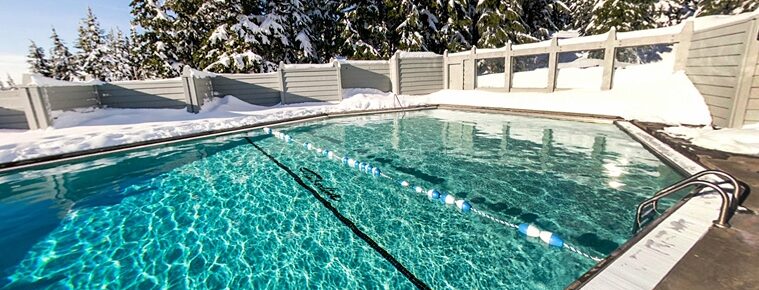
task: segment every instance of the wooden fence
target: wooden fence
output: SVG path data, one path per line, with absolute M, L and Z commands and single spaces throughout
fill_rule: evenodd
M 188 112 L 198 113 L 204 102 L 212 98 L 232 95 L 251 104 L 266 106 L 307 102 L 326 102 L 342 100 L 342 88 L 373 88 L 383 91 L 410 94 L 430 93 L 442 89 L 442 56 L 426 53 L 423 58 L 405 57 L 398 52 L 390 61 L 336 61 L 329 64 L 305 65 L 290 65 L 280 64 L 279 72 L 254 74 L 209 74 L 195 71 L 186 66 L 181 77 L 172 79 L 116 82 L 92 85 L 72 82 L 62 85 L 44 86 L 26 85 L 22 89 L 0 93 L 0 128 L 25 129 L 38 129 L 52 126 L 54 111 L 65 111 L 80 108 L 126 108 L 175 109 L 186 108 Z M 403 83 L 397 79 L 403 75 Z
M 498 49 L 473 49 L 467 52 L 443 54 L 443 79 L 445 89 L 481 90 L 507 92 L 529 91 L 540 92 L 552 92 L 557 90 L 557 77 L 560 67 L 559 54 L 563 53 L 595 51 L 602 52 L 602 59 L 598 59 L 596 64 L 602 66 L 600 90 L 610 90 L 613 86 L 615 68 L 625 65 L 620 63 L 616 56 L 620 49 L 659 45 L 672 45 L 675 52 L 674 71 L 683 70 L 703 96 L 712 116 L 714 125 L 725 127 L 740 127 L 746 124 L 759 123 L 759 46 L 759 16 L 752 16 L 715 26 L 696 27 L 693 21 L 687 21 L 679 26 L 642 31 L 618 33 L 613 29 L 606 34 L 567 39 L 554 39 L 538 43 L 511 45 Z M 548 60 L 544 86 L 537 88 L 517 88 L 514 83 L 514 72 L 517 58 L 544 56 Z M 478 61 L 497 59 L 503 63 L 502 85 L 485 87 L 478 84 Z
M 652 33 L 638 36 L 639 32 L 617 33 L 614 28 L 604 35 L 597 35 L 561 40 L 557 38 L 542 42 L 518 45 L 508 45 L 499 49 L 491 49 L 479 50 L 475 48 L 468 52 L 451 54 L 447 52 L 443 54 L 445 89 L 462 89 L 466 90 L 481 89 L 506 92 L 521 91 L 553 92 L 557 89 L 556 82 L 559 66 L 559 54 L 586 51 L 603 51 L 603 59 L 599 60 L 603 68 L 602 82 L 599 89 L 606 90 L 612 89 L 614 76 L 614 68 L 619 66 L 616 53 L 619 49 L 642 46 L 647 46 L 663 44 L 673 44 L 688 43 L 693 30 L 693 22 L 688 21 L 682 26 L 682 30 L 678 31 L 671 27 L 652 31 Z M 516 58 L 530 57 L 546 56 L 547 60 L 546 80 L 544 88 L 514 88 L 513 78 Z M 503 87 L 479 87 L 477 83 L 478 70 L 477 65 L 479 60 L 499 59 L 503 61 Z M 688 50 L 676 47 L 676 59 L 683 59 L 687 56 Z M 684 63 L 676 61 L 675 70 L 684 70 Z

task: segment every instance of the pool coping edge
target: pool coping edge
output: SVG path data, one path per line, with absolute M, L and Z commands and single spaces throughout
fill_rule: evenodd
M 426 104 L 382 109 L 356 110 L 350 111 L 312 114 L 266 122 L 261 122 L 235 127 L 198 132 L 163 138 L 135 142 L 50 155 L 8 162 L 0 163 L 0 173 L 32 167 L 70 161 L 112 153 L 124 152 L 141 149 L 161 146 L 174 143 L 187 142 L 199 139 L 229 135 L 269 126 L 276 126 L 334 118 L 411 111 L 442 109 L 456 110 L 477 112 L 504 113 L 515 115 L 524 115 L 555 119 L 591 122 L 625 120 L 617 116 L 574 113 L 567 113 L 551 111 L 473 106 L 444 104 Z
M 685 206 L 693 207 L 697 203 L 712 199 L 713 194 L 695 195 L 691 193 L 679 201 L 604 259 L 572 283 L 565 289 L 600 289 L 604 288 L 590 283 L 604 283 L 593 281 L 600 278 L 626 283 L 624 289 L 653 289 L 674 268 L 677 263 L 706 233 L 709 227 L 703 228 L 695 232 L 691 232 L 696 238 L 688 241 L 686 245 L 678 245 L 680 252 L 674 254 L 679 256 L 666 267 L 666 271 L 657 271 L 656 277 L 643 277 L 635 282 L 644 282 L 646 286 L 630 281 L 619 281 L 620 277 L 601 277 L 616 263 L 626 264 L 625 259 L 631 259 L 630 251 L 646 239 L 653 241 L 651 236 L 655 231 L 659 234 L 666 233 L 664 222 L 672 219 L 676 213 L 682 215 Z M 614 123 L 617 127 L 639 143 L 647 150 L 672 167 L 687 176 L 706 169 L 698 162 L 680 153 L 638 126 L 635 122 L 627 121 L 615 121 Z M 702 217 L 711 226 L 712 217 Z M 603 286 L 613 288 L 622 286 L 616 284 Z M 641 264 L 639 260 L 628 264 Z M 701 203 L 700 207 L 705 206 Z

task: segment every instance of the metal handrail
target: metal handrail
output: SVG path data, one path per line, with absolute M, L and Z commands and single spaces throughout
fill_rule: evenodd
M 662 194 L 667 194 L 671 193 L 671 189 L 683 183 L 687 183 L 688 181 L 697 179 L 710 174 L 717 175 L 728 180 L 733 186 L 733 199 L 731 199 L 731 204 L 733 209 L 737 208 L 738 203 L 741 199 L 742 192 L 740 189 L 738 181 L 734 177 L 727 173 L 722 171 L 714 170 L 706 170 L 696 173 L 685 179 L 659 191 L 653 196 L 655 197 Z M 654 210 L 656 210 L 657 205 L 655 202 L 654 206 Z
M 731 216 L 730 214 L 734 212 L 740 199 L 741 194 L 741 190 L 736 179 L 725 172 L 713 170 L 707 170 L 695 174 L 663 189 L 658 192 L 652 197 L 644 201 L 638 205 L 636 213 L 636 222 L 634 230 L 636 231 L 641 227 L 642 221 L 642 212 L 648 206 L 652 206 L 655 212 L 658 205 L 658 201 L 672 193 L 680 190 L 688 186 L 697 185 L 708 187 L 719 193 L 722 198 L 722 203 L 718 219 L 713 222 L 715 226 L 722 228 L 730 228 L 728 221 Z M 733 186 L 733 195 L 727 194 L 724 189 L 713 182 L 701 180 L 697 179 L 710 174 L 721 176 L 731 182 Z

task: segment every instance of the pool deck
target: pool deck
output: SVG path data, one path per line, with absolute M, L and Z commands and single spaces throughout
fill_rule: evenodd
M 729 229 L 709 228 L 705 235 L 694 245 L 654 289 L 759 289 L 759 229 L 759 215 L 748 213 L 736 213 L 729 223 L 733 226 Z M 727 153 L 696 147 L 681 139 L 671 137 L 657 131 L 665 127 L 660 124 L 635 122 L 637 125 L 682 154 L 700 163 L 706 168 L 726 171 L 755 190 L 759 189 L 759 157 Z M 749 194 L 741 205 L 755 211 L 759 210 L 759 194 Z
M 628 241 L 576 281 L 566 288 L 571 289 L 654 289 L 712 226 L 712 220 L 718 217 L 721 200 L 716 193 L 707 193 L 688 198 L 678 203 Z M 693 160 L 679 153 L 669 146 L 628 121 L 619 121 L 614 123 L 622 130 L 641 143 L 654 154 L 684 173 L 688 175 L 703 171 L 704 167 Z

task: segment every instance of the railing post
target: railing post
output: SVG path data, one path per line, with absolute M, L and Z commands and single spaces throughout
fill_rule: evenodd
M 464 90 L 473 90 L 477 88 L 476 80 L 477 80 L 476 54 L 476 46 L 473 46 L 470 51 L 470 53 L 467 57 L 465 61 L 465 65 L 462 69 L 465 74 L 464 79 Z M 471 71 L 467 74 L 466 70 L 467 64 Z
M 613 79 L 616 54 L 615 52 L 616 46 L 616 28 L 612 27 L 608 33 L 608 37 L 605 43 L 604 52 L 604 59 L 603 76 L 601 90 L 611 90 L 613 83 Z
M 554 92 L 556 87 L 556 82 L 558 70 L 558 38 L 554 36 L 551 40 L 549 51 L 548 68 L 547 92 Z
M 42 88 L 35 86 L 29 86 L 24 88 L 25 97 L 29 103 L 30 108 L 32 117 L 35 121 L 36 125 L 34 129 L 43 129 L 47 128 L 52 124 L 52 120 L 49 113 L 49 106 L 45 96 Z M 31 114 L 24 112 L 28 119 Z M 29 122 L 31 128 L 32 122 Z
M 280 61 L 277 73 L 278 73 L 278 77 L 280 90 L 280 94 L 281 104 L 284 105 L 286 104 L 286 88 L 284 71 L 285 69 L 285 65 L 283 61 Z
M 449 73 L 448 54 L 448 49 L 446 49 L 443 54 L 443 77 L 444 89 L 448 89 L 450 88 L 449 79 L 450 81 L 449 75 L 450 71 Z
M 510 41 L 506 45 L 504 55 L 504 88 L 506 92 L 510 92 L 512 87 L 513 62 L 512 59 L 512 45 Z
M 343 100 L 343 96 L 342 94 L 343 88 L 342 84 L 341 71 L 341 64 L 338 60 L 334 60 L 333 63 L 333 67 L 337 68 L 336 69 L 336 74 L 338 90 L 338 94 L 340 98 L 341 102 Z
M 728 126 L 732 128 L 741 128 L 745 123 L 747 110 L 752 93 L 753 80 L 756 73 L 756 68 L 759 64 L 759 17 L 755 17 L 748 22 L 747 36 L 737 79 L 737 84 L 728 121 Z
M 195 85 L 194 79 L 191 72 L 191 68 L 187 65 L 185 65 L 182 72 L 181 79 L 183 83 L 183 89 L 185 97 L 185 101 L 187 105 L 187 111 L 191 113 L 198 113 L 200 110 L 200 103 L 198 99 L 198 94 Z
M 694 30 L 694 24 L 692 19 L 690 19 L 685 22 L 683 27 L 680 33 L 676 36 L 677 42 L 676 46 L 675 59 L 673 70 L 678 71 L 685 70 L 690 47 Z
M 30 130 L 40 129 L 34 109 L 30 96 L 28 87 L 21 87 L 16 91 L 19 97 L 24 109 L 25 116 L 28 126 Z
M 396 51 L 390 59 L 389 61 L 390 71 L 390 76 L 392 88 L 392 92 L 397 95 L 401 93 L 400 88 L 400 51 Z

